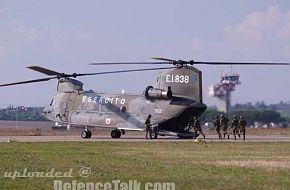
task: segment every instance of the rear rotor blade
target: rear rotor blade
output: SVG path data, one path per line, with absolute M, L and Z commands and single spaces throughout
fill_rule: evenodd
M 177 60 L 167 59 L 169 58 L 155 57 L 151 57 L 152 59 L 157 60 L 165 61 L 170 62 L 174 62 Z
M 98 65 L 96 66 L 103 65 L 153 65 L 164 64 L 168 64 L 168 62 L 110 62 L 106 63 L 88 63 L 91 65 Z
M 226 62 L 218 61 L 197 61 L 191 60 L 187 61 L 181 60 L 176 60 L 160 57 L 152 57 L 152 59 L 162 61 L 160 62 L 120 62 L 100 63 L 91 63 L 91 65 L 150 65 L 167 64 L 171 64 L 177 66 L 193 65 L 197 64 L 214 65 L 246 65 L 250 66 L 259 65 L 275 65 L 290 65 L 290 63 L 282 62 L 230 62 L 224 61 Z
M 175 62 L 177 62 L 177 61 L 170 59 L 158 57 L 152 57 L 152 59 L 158 60 L 163 62 L 116 62 L 100 63 L 90 63 L 90 65 L 150 65 L 167 64 L 171 64 Z
M 163 67 L 161 68 L 150 68 L 138 69 L 126 70 L 110 71 L 103 72 L 91 73 L 78 74 L 74 74 L 74 76 L 86 76 L 97 75 L 112 74 L 121 73 L 134 72 L 149 71 L 158 70 L 171 69 L 176 67 Z
M 183 60 L 175 60 L 162 57 L 152 57 L 152 59 L 160 61 L 161 62 L 123 62 L 99 63 L 91 63 L 91 65 L 121 65 L 125 64 L 130 65 L 139 65 L 154 64 L 152 65 L 161 64 L 171 64 L 175 66 L 195 65 L 196 64 L 215 65 L 278 65 L 290 65 L 290 63 L 282 62 L 232 62 L 224 61 L 226 62 L 218 61 L 197 61 L 191 60 L 187 61 Z
M 198 64 L 215 65 L 290 65 L 290 63 L 276 62 L 210 62 L 212 61 L 207 62 L 207 61 L 204 62 L 196 61 L 191 62 L 194 64 Z
M 12 83 L 5 84 L 1 84 L 0 87 L 10 86 L 22 84 L 34 83 L 48 81 L 52 79 L 58 78 L 56 77 L 50 77 L 48 78 L 35 79 L 33 80 L 23 81 Z

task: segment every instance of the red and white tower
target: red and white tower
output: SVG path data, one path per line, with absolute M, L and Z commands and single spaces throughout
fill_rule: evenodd
M 231 92 L 235 90 L 235 86 L 241 84 L 240 80 L 239 79 L 239 74 L 229 73 L 223 73 L 223 74 L 219 81 L 215 84 L 210 86 L 209 89 L 209 95 L 214 97 L 218 98 L 219 101 L 217 107 L 219 111 L 222 111 L 226 113 L 227 115 L 229 112 L 229 111 L 231 103 Z

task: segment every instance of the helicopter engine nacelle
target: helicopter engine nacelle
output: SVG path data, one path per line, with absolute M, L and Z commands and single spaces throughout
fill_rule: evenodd
M 146 99 L 148 100 L 157 99 L 161 99 L 168 100 L 172 98 L 172 92 L 170 87 L 169 86 L 167 91 L 165 90 L 153 88 L 152 86 L 148 86 L 145 90 L 144 94 Z

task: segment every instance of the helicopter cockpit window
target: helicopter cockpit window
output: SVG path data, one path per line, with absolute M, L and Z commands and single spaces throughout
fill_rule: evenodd
M 83 91 L 83 86 L 81 85 L 76 85 L 76 89 L 79 91 Z
M 222 80 L 233 81 L 238 81 L 239 80 L 239 76 L 226 76 L 222 78 L 224 79 Z
M 234 81 L 236 81 L 240 78 L 237 76 L 231 76 L 231 80 Z

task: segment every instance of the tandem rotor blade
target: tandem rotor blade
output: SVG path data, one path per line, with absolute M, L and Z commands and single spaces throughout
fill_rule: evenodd
M 166 64 L 170 64 L 167 62 L 108 62 L 106 63 L 88 63 L 91 65 L 101 66 L 102 65 L 151 65 Z
M 45 78 L 30 80 L 17 82 L 4 84 L 1 84 L 0 87 L 10 86 L 23 84 L 34 83 L 48 81 L 52 79 L 56 79 L 58 77 L 48 77 L 50 78 Z
M 171 64 L 175 66 L 195 65 L 201 64 L 210 65 L 250 65 L 248 66 L 255 65 L 278 65 L 290 65 L 290 63 L 282 62 L 230 62 L 224 61 L 226 62 L 218 61 L 197 61 L 191 60 L 187 61 L 183 60 L 176 60 L 160 57 L 152 57 L 152 59 L 160 61 L 161 62 L 119 62 L 99 63 L 91 63 L 91 65 L 150 65 L 167 64 Z
M 160 57 L 151 57 L 151 59 L 163 61 L 172 62 L 177 61 L 175 60 L 174 60 L 166 58 Z
M 90 73 L 78 74 L 74 74 L 72 75 L 76 77 L 79 76 L 86 76 L 97 75 L 112 74 L 121 73 L 136 72 L 149 71 L 158 70 L 162 70 L 176 68 L 174 67 L 164 67 L 160 68 L 149 68 L 137 69 L 125 70 L 109 71 L 102 72 Z
M 215 65 L 250 65 L 248 66 L 253 65 L 278 65 L 276 66 L 281 65 L 290 65 L 290 63 L 276 62 L 219 62 L 205 61 L 203 62 L 199 61 L 189 61 L 190 65 L 191 63 L 194 64 L 198 64 Z
M 49 72 L 52 70 L 41 68 L 43 67 L 34 66 L 33 69 L 43 73 L 51 75 L 54 73 L 56 76 L 53 77 L 43 78 L 31 80 L 17 82 L 4 84 L 0 84 L 0 87 L 10 86 L 24 84 L 34 83 L 48 81 L 52 79 L 68 78 L 73 77 L 75 78 L 79 76 L 88 76 L 97 75 L 112 74 L 119 73 L 136 72 L 149 71 L 158 70 L 169 69 L 174 68 L 176 67 L 156 68 L 149 68 L 139 69 L 125 70 L 109 71 L 93 73 L 85 73 L 77 74 L 75 73 L 71 74 L 67 74 L 63 73 L 61 74 L 57 72 Z
M 158 57 L 152 57 L 152 59 L 162 61 L 160 62 L 109 62 L 101 63 L 103 62 L 97 63 L 88 63 L 91 65 L 98 65 L 96 66 L 101 65 L 150 65 L 167 64 L 172 64 L 173 62 L 177 62 L 177 61 L 170 59 Z
M 51 76 L 56 76 L 61 75 L 61 73 L 54 71 L 53 71 L 49 69 L 44 68 L 39 66 L 29 66 L 26 68 L 28 68 L 35 71 L 45 74 Z

